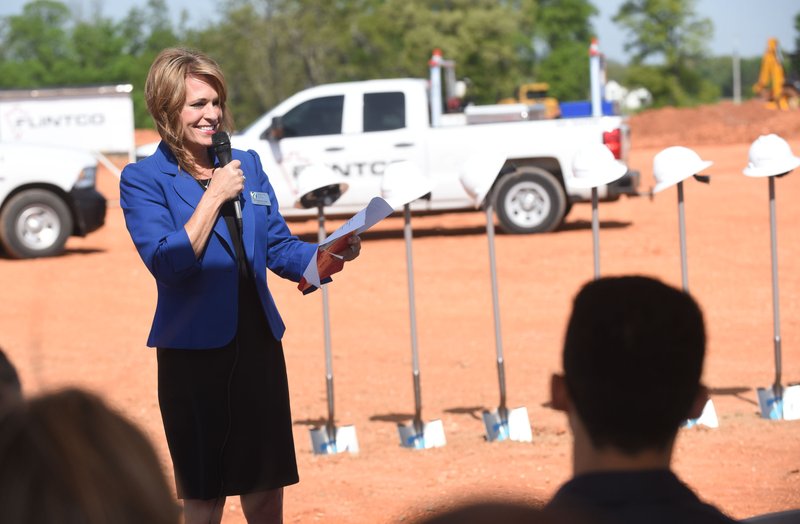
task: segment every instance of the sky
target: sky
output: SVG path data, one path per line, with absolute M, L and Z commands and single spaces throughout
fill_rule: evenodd
M 767 38 L 776 37 L 784 51 L 794 51 L 795 32 L 794 27 L 794 18 L 800 11 L 800 0 L 697 0 L 696 7 L 699 16 L 710 18 L 714 25 L 714 34 L 708 46 L 712 55 L 732 55 L 736 50 L 742 58 L 760 56 L 766 48 Z M 625 34 L 610 20 L 624 0 L 593 0 L 601 14 L 593 19 L 601 50 L 607 58 L 625 62 L 627 57 L 624 51 Z M 214 7 L 220 4 L 220 0 L 169 0 L 167 4 L 175 20 L 183 9 L 188 13 L 190 22 L 203 27 L 218 17 L 218 10 Z M 132 6 L 146 7 L 146 0 L 60 0 L 77 12 L 81 10 L 88 14 L 94 4 L 102 5 L 102 14 L 114 18 L 122 18 Z M 0 5 L 0 16 L 20 14 L 23 6 L 30 0 L 1 0 Z

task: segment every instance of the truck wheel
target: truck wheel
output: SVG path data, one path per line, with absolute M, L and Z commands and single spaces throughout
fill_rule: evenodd
M 495 201 L 496 212 L 501 228 L 511 233 L 531 233 L 552 231 L 560 225 L 566 213 L 566 193 L 555 176 L 539 167 L 520 167 L 512 174 L 502 177 L 498 183 Z
M 0 214 L 0 239 L 7 255 L 13 258 L 31 258 L 58 255 L 63 251 L 66 241 L 73 229 L 73 220 L 67 204 L 53 192 L 39 189 L 31 189 L 17 194 L 8 201 Z

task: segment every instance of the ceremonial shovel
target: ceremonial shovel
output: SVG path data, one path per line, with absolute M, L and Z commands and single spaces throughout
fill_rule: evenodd
M 381 187 L 382 195 L 394 208 L 402 205 L 404 212 L 404 236 L 405 240 L 408 283 L 410 328 L 412 352 L 412 373 L 415 407 L 414 416 L 410 423 L 398 423 L 398 429 L 401 446 L 416 449 L 424 449 L 444 446 L 446 442 L 442 421 L 438 419 L 425 423 L 422 419 L 421 412 L 422 408 L 419 357 L 418 353 L 413 266 L 411 214 L 410 207 L 411 202 L 428 194 L 432 190 L 430 181 L 422 175 L 416 165 L 408 161 L 391 163 L 384 173 Z
M 532 442 L 532 434 L 527 409 L 520 407 L 509 410 L 507 406 L 505 371 L 505 363 L 503 351 L 495 252 L 495 235 L 491 187 L 494 180 L 500 174 L 506 159 L 504 155 L 486 154 L 470 158 L 466 163 L 461 182 L 465 189 L 472 197 L 478 207 L 485 202 L 486 226 L 489 249 L 490 272 L 492 288 L 492 299 L 494 322 L 496 358 L 500 396 L 500 403 L 496 410 L 484 410 L 482 414 L 488 441 L 499 441 L 508 440 L 524 442 Z
M 335 422 L 334 395 L 334 379 L 332 361 L 328 293 L 327 284 L 321 286 L 323 306 L 324 343 L 326 367 L 326 385 L 328 416 L 325 426 L 312 428 L 310 432 L 314 454 L 334 454 L 344 452 L 357 453 L 359 449 L 355 427 L 351 425 L 336 428 Z M 320 165 L 314 165 L 306 168 L 301 172 L 299 182 L 300 190 L 296 205 L 307 208 L 317 207 L 319 228 L 318 239 L 321 244 L 326 236 L 325 228 L 324 207 L 333 204 L 347 188 L 347 184 L 339 179 L 330 169 Z
M 783 176 L 800 166 L 800 158 L 794 156 L 787 141 L 774 134 L 760 136 L 750 147 L 748 165 L 742 172 L 748 177 L 767 177 L 769 194 L 771 254 L 774 344 L 775 374 L 774 382 L 771 388 L 757 388 L 757 394 L 762 418 L 791 420 L 800 419 L 800 385 L 791 385 L 785 388 L 781 384 L 782 365 L 780 323 L 776 211 L 775 196 L 775 178 Z
M 775 194 L 775 176 L 768 176 L 769 193 L 771 251 L 773 314 L 774 348 L 775 370 L 774 382 L 771 388 L 758 388 L 757 392 L 762 418 L 792 420 L 800 419 L 800 385 L 791 385 L 785 388 L 781 385 L 782 371 L 782 358 L 780 324 L 779 293 L 778 264 L 776 213 Z
M 684 203 L 683 181 L 691 177 L 703 183 L 708 183 L 709 178 L 698 174 L 712 165 L 712 162 L 702 160 L 697 153 L 688 148 L 679 146 L 665 148 L 654 157 L 653 169 L 656 185 L 653 189 L 653 195 L 677 183 L 679 229 L 682 282 L 684 292 L 689 293 Z M 699 418 L 686 420 L 683 426 L 688 428 L 700 424 L 713 428 L 718 428 L 719 422 L 712 400 L 708 399 Z

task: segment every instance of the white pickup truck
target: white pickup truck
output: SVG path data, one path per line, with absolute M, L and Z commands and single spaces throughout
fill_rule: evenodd
M 512 234 L 550 231 L 558 227 L 574 202 L 591 200 L 591 190 L 570 187 L 572 159 L 580 147 L 592 143 L 605 143 L 620 162 L 625 162 L 629 146 L 629 128 L 622 116 L 566 118 L 550 120 L 534 119 L 534 113 L 524 106 L 467 106 L 462 113 L 436 114 L 437 104 L 431 104 L 429 81 L 424 79 L 385 79 L 320 85 L 298 92 L 279 104 L 230 140 L 234 148 L 257 150 L 275 191 L 283 214 L 287 219 L 316 216 L 317 210 L 296 207 L 298 174 L 312 163 L 326 165 L 347 179 L 349 188 L 339 200 L 325 210 L 326 216 L 350 215 L 362 208 L 380 191 L 382 173 L 390 162 L 413 161 L 434 185 L 429 198 L 414 202 L 410 208 L 415 212 L 437 212 L 474 209 L 474 202 L 461 185 L 460 176 L 471 155 L 494 149 L 504 154 L 508 161 L 500 173 L 485 173 L 493 182 L 494 208 L 501 227 Z M 639 181 L 639 172 L 629 170 L 623 178 L 610 185 L 597 188 L 600 200 L 614 200 L 623 194 L 636 194 Z M 139 155 L 151 153 L 157 144 L 149 144 L 139 150 Z
M 102 226 L 105 222 L 106 200 L 95 188 L 97 161 L 90 153 L 75 149 L 16 143 L 0 143 L 0 246 L 5 255 L 14 258 L 31 258 L 56 255 L 62 252 L 69 236 L 84 236 Z

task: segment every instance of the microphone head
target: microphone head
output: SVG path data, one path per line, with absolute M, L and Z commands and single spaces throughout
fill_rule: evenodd
M 232 156 L 231 146 L 229 136 L 225 131 L 216 131 L 212 137 L 212 144 L 213 150 L 219 161 L 220 165 L 224 166 L 231 162 Z
M 212 139 L 212 144 L 215 149 L 222 148 L 230 148 L 230 142 L 229 135 L 224 131 L 218 131 L 213 134 Z

